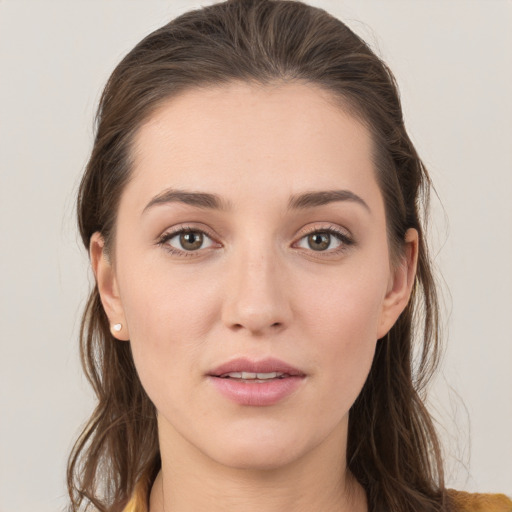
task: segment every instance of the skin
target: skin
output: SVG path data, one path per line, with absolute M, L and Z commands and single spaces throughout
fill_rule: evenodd
M 133 177 L 121 196 L 113 255 L 107 258 L 100 233 L 91 237 L 91 259 L 103 303 L 111 324 L 122 323 L 122 331 L 112 333 L 121 341 L 130 339 L 136 367 L 146 392 L 157 408 L 162 467 L 151 494 L 151 512 L 165 511 L 230 510 L 366 511 L 365 495 L 345 467 L 348 414 L 368 375 L 378 339 L 387 333 L 408 302 L 414 280 L 417 255 L 417 231 L 407 231 L 402 258 L 397 266 L 390 263 L 383 198 L 375 178 L 369 131 L 358 121 L 331 102 L 328 93 L 308 84 L 253 85 L 234 83 L 222 86 L 188 91 L 168 101 L 142 126 L 135 140 Z M 307 374 L 296 391 L 275 405 L 262 407 L 240 406 L 220 394 L 208 381 L 206 373 L 222 363 L 241 356 L 257 359 L 275 356 Z M 175 201 L 146 205 L 169 189 L 217 194 L 224 205 L 221 209 L 206 208 Z M 289 208 L 290 198 L 306 192 L 347 190 L 365 201 L 346 200 L 298 209 Z M 161 236 L 181 227 L 203 231 L 209 236 L 198 250 L 184 251 L 177 236 L 160 244 Z M 327 250 L 312 250 L 308 234 L 336 229 L 345 237 L 342 241 L 331 234 Z

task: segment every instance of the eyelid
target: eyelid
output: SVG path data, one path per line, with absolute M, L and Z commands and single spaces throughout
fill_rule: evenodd
M 173 254 L 185 256 L 198 256 L 207 249 L 222 247 L 222 243 L 218 242 L 218 238 L 210 229 L 203 225 L 199 226 L 188 223 L 166 229 L 157 239 L 156 244 L 162 247 Z M 172 246 L 166 242 L 181 234 L 187 232 L 197 232 L 202 234 L 213 242 L 212 246 L 203 248 L 193 251 L 182 250 Z
M 306 226 L 300 229 L 297 233 L 295 237 L 296 240 L 300 239 L 313 233 L 320 232 L 324 232 L 336 234 L 343 238 L 353 241 L 353 237 L 350 231 L 347 229 L 332 223 L 319 223 L 317 222 Z
M 346 250 L 356 243 L 352 235 L 349 230 L 333 223 L 321 223 L 317 222 L 302 228 L 297 232 L 291 245 L 294 248 L 301 249 L 308 252 L 313 252 L 319 257 L 331 255 L 336 255 Z M 206 226 L 202 224 L 198 225 L 191 223 L 186 223 L 166 229 L 157 239 L 156 244 L 162 246 L 171 253 L 183 256 L 198 256 L 208 250 L 214 248 L 219 248 L 223 247 L 222 243 L 218 241 L 219 237 L 215 234 Z M 198 232 L 209 238 L 213 242 L 212 246 L 207 247 L 194 250 L 182 250 L 172 246 L 166 242 L 184 232 Z M 336 248 L 323 251 L 315 251 L 312 249 L 300 248 L 296 245 L 306 237 L 314 233 L 327 233 L 336 237 L 340 242 L 340 246 Z
M 355 241 L 352 235 L 348 229 L 339 226 L 331 223 L 327 224 L 315 223 L 314 224 L 301 229 L 294 239 L 292 246 L 306 251 L 311 252 L 320 257 L 330 255 L 335 255 L 347 250 L 351 246 L 355 245 Z M 315 233 L 327 233 L 332 235 L 339 239 L 341 245 L 337 248 L 324 251 L 315 251 L 312 249 L 308 249 L 296 247 L 298 243 L 306 237 Z

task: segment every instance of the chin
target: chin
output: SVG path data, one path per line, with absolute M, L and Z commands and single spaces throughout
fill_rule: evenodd
M 304 440 L 300 439 L 295 435 L 286 435 L 285 430 L 278 433 L 272 430 L 254 431 L 245 432 L 242 436 L 229 435 L 218 441 L 208 455 L 218 463 L 230 468 L 259 471 L 267 471 L 282 468 L 300 458 L 305 452 L 309 451 L 307 446 L 304 446 Z

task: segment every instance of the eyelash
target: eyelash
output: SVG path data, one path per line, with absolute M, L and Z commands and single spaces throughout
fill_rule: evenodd
M 305 238 L 313 234 L 327 234 L 335 237 L 341 243 L 340 247 L 333 250 L 321 251 L 315 251 L 312 249 L 308 250 L 318 256 L 333 256 L 341 254 L 351 246 L 355 245 L 354 239 L 349 235 L 335 226 L 331 226 L 325 227 L 313 227 L 305 232 L 293 245 L 295 245 Z M 158 239 L 157 244 L 173 255 L 184 257 L 192 257 L 197 256 L 201 249 L 190 251 L 177 249 L 168 243 L 168 241 L 184 233 L 199 233 L 207 237 L 219 246 L 221 246 L 207 230 L 187 226 L 162 234 Z
M 313 234 L 327 234 L 333 236 L 342 244 L 337 248 L 333 250 L 321 251 L 315 251 L 310 249 L 311 252 L 320 257 L 334 256 L 339 255 L 347 250 L 352 246 L 355 245 L 355 241 L 347 232 L 340 229 L 337 226 L 331 225 L 327 227 L 317 227 L 315 226 L 307 230 L 294 245 L 296 244 L 305 238 Z
M 157 244 L 163 248 L 171 254 L 184 257 L 192 257 L 197 256 L 200 250 L 194 251 L 181 250 L 174 247 L 169 244 L 168 241 L 179 235 L 186 233 L 200 233 L 205 236 L 211 240 L 215 243 L 214 237 L 210 234 L 205 229 L 201 229 L 187 226 L 186 227 L 182 227 L 172 231 L 162 234 L 158 240 Z

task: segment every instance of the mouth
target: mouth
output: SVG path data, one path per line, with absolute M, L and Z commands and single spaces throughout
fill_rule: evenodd
M 287 373 L 278 372 L 260 373 L 246 372 L 232 372 L 224 374 L 217 376 L 217 377 L 225 379 L 234 379 L 238 381 L 247 382 L 267 382 L 274 379 L 283 379 L 292 376 Z
M 244 358 L 231 361 L 216 368 L 207 374 L 210 381 L 219 392 L 226 398 L 240 405 L 247 406 L 266 406 L 275 405 L 297 391 L 305 380 L 306 374 L 300 370 L 276 359 L 267 359 L 260 361 L 253 361 Z
M 239 381 L 248 381 L 252 382 L 259 381 L 265 382 L 276 379 L 283 379 L 291 377 L 305 377 L 305 373 L 298 369 L 284 362 L 277 359 L 271 358 L 259 361 L 254 361 L 244 358 L 239 358 L 223 364 L 208 373 L 208 376 L 226 379 L 235 379 Z

